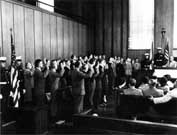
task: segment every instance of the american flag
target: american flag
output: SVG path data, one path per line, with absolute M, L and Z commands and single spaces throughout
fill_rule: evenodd
M 168 44 L 167 44 L 164 50 L 164 56 L 167 64 L 169 61 L 169 48 Z
M 11 102 L 12 107 L 18 108 L 19 107 L 20 93 L 19 88 L 20 80 L 18 79 L 19 77 L 18 78 L 19 73 L 15 65 L 16 56 L 15 51 L 15 46 L 13 40 L 12 28 L 11 30 L 10 28 L 11 34 L 11 61 L 10 76 L 10 82 L 11 88 L 10 95 L 12 98 L 12 104 Z

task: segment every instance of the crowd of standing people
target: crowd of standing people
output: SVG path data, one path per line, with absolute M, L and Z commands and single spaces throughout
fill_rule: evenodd
M 167 77 L 162 78 L 159 86 L 163 93 L 156 89 L 157 83 L 154 79 L 147 79 L 147 76 L 144 77 L 138 86 L 136 84 L 138 72 L 142 70 L 151 70 L 152 63 L 150 59 L 145 54 L 145 59 L 140 62 L 139 58 L 133 59 L 129 58 L 125 59 L 116 56 L 108 58 L 104 55 L 92 55 L 87 56 L 79 57 L 72 55 L 70 59 L 55 59 L 51 60 L 45 59 L 36 59 L 34 63 L 27 62 L 23 69 L 22 58 L 16 59 L 16 65 L 19 72 L 20 87 L 19 87 L 21 95 L 20 102 L 21 106 L 24 106 L 28 104 L 33 104 L 37 106 L 41 106 L 48 103 L 50 107 L 50 114 L 52 118 L 55 118 L 57 114 L 58 104 L 59 100 L 57 99 L 63 96 L 68 98 L 67 95 L 73 101 L 74 109 L 74 113 L 82 113 L 85 107 L 96 109 L 99 106 L 105 106 L 107 102 L 107 98 L 114 91 L 115 87 L 120 87 L 125 80 L 125 86 L 128 87 L 124 92 L 126 94 L 133 94 L 138 95 L 153 96 L 153 94 L 159 94 L 159 96 L 162 96 L 170 91 L 170 87 L 167 87 Z M 1 82 L 8 82 L 8 70 L 6 70 L 6 61 L 1 60 Z M 7 91 L 6 85 L 3 85 L 1 91 L 1 97 L 4 104 L 10 103 L 8 102 L 6 97 L 11 96 L 10 91 Z M 157 92 L 153 92 L 149 89 L 153 89 Z M 60 93 L 58 97 L 57 92 Z M 139 86 L 139 89 L 135 88 Z

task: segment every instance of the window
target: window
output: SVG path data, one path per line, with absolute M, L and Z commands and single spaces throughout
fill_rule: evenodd
M 177 0 L 174 0 L 174 35 L 173 40 L 174 38 L 173 42 L 174 40 L 173 44 L 173 48 L 177 49 Z
M 154 0 L 129 0 L 129 37 L 129 49 L 150 49 L 153 41 L 154 41 Z
M 38 7 L 42 8 L 49 11 L 54 12 L 54 0 L 38 0 Z

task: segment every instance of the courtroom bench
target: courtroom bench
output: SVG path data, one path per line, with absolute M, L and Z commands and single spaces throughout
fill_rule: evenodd
M 136 119 L 142 120 L 146 120 L 156 122 L 170 123 L 177 124 L 177 99 L 173 99 L 166 103 L 158 104 L 154 104 L 149 98 L 149 97 L 138 96 L 130 95 L 119 94 L 119 104 L 116 105 L 116 112 L 118 117 L 121 118 L 126 118 L 131 119 L 136 117 Z

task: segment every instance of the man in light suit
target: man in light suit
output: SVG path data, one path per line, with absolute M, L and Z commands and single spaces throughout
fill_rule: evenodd
M 75 64 L 75 69 L 71 72 L 72 84 L 72 92 L 74 99 L 74 113 L 81 113 L 83 110 L 83 104 L 85 92 L 85 84 L 84 79 L 87 78 L 91 77 L 92 73 L 91 71 L 86 74 L 81 71 L 80 72 L 81 65 L 80 61 L 77 61 Z
M 169 101 L 173 98 L 177 98 L 177 88 L 174 89 L 168 92 L 165 96 L 161 97 L 153 98 L 152 99 L 155 104 L 165 103 Z

